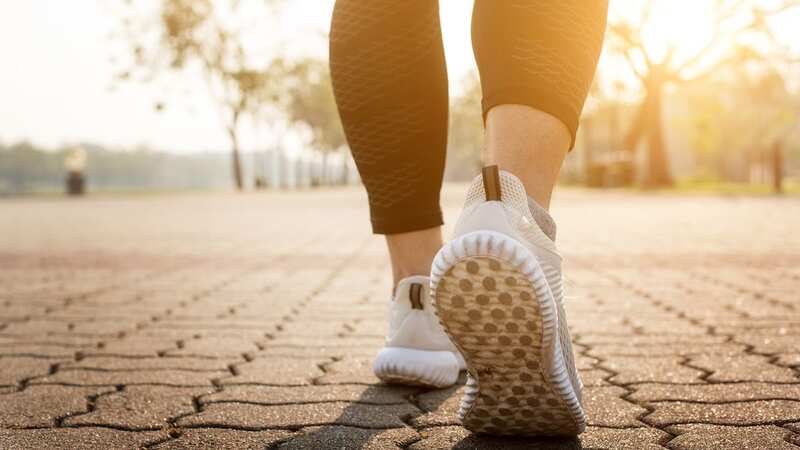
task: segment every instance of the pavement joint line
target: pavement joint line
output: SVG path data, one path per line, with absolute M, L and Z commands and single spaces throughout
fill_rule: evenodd
M 335 426 L 363 430 L 374 430 L 383 431 L 397 429 L 411 428 L 406 425 L 402 426 L 389 427 L 381 426 L 372 427 L 366 426 L 356 426 L 348 424 L 344 424 L 335 422 L 325 422 L 323 423 L 311 423 L 299 425 L 287 426 L 270 426 L 262 427 L 254 426 L 230 425 L 207 423 L 194 425 L 194 424 L 183 425 L 181 428 L 185 430 L 202 428 L 247 431 L 268 431 L 272 430 L 279 431 L 300 431 L 306 428 Z
M 646 417 L 656 412 L 653 406 L 645 402 L 635 400 L 630 397 L 636 392 L 631 387 L 633 383 L 617 383 L 612 379 L 622 374 L 618 371 L 614 370 L 607 365 L 608 361 L 606 357 L 597 356 L 595 366 L 609 373 L 610 374 L 601 379 L 612 386 L 616 386 L 623 389 L 626 392 L 619 397 L 627 402 L 641 407 L 644 411 L 637 415 L 636 420 L 647 428 L 653 428 L 658 429 L 666 433 L 671 440 L 675 436 L 671 432 L 646 421 Z M 587 348 L 587 352 L 590 350 Z
M 355 400 L 341 400 L 334 399 L 332 400 L 316 400 L 285 402 L 264 402 L 245 400 L 221 400 L 201 401 L 200 405 L 204 406 L 214 404 L 242 404 L 260 406 L 281 406 L 304 405 L 329 404 L 336 403 L 344 403 L 361 405 L 384 406 L 411 404 L 424 412 L 430 412 L 409 401 L 401 401 L 383 402 L 379 403 Z M 290 386 L 280 386 L 283 387 L 292 387 Z
M 760 397 L 756 399 L 731 400 L 715 401 L 708 401 L 685 399 L 653 400 L 644 401 L 643 403 L 656 404 L 683 403 L 709 405 L 718 405 L 741 404 L 755 403 L 773 401 L 789 401 L 798 403 L 798 407 L 800 408 L 800 400 L 796 397 L 766 397 L 762 398 Z
M 310 379 L 311 385 L 321 385 L 320 382 L 322 378 L 329 374 L 329 366 L 337 362 L 337 361 L 332 358 L 325 358 L 329 360 L 318 364 L 317 363 L 317 368 L 318 367 L 322 373 L 322 375 L 317 376 Z
M 687 425 L 707 425 L 723 427 L 738 428 L 747 428 L 772 425 L 782 428 L 790 424 L 797 423 L 797 420 L 779 420 L 775 421 L 767 421 L 752 423 L 748 423 L 744 424 L 740 423 L 722 423 L 707 421 L 690 421 L 672 422 L 664 426 L 664 428 L 670 428 L 674 426 Z
M 169 354 L 165 354 L 161 356 L 133 355 L 128 355 L 112 353 L 84 353 L 80 359 L 76 359 L 75 362 L 78 362 L 83 359 L 94 357 L 128 359 L 132 360 L 141 359 L 160 359 L 164 360 L 171 359 L 202 359 L 212 361 L 219 361 L 230 360 L 232 357 L 218 357 L 206 355 Z
M 680 434 L 673 433 L 667 429 L 670 427 L 665 427 L 664 429 L 658 428 L 661 431 L 667 433 L 666 436 L 662 436 L 659 440 L 659 445 L 665 448 L 670 449 L 674 448 L 671 445 L 672 441 L 677 438 Z
M 92 372 L 115 373 L 124 373 L 139 372 L 143 370 L 157 372 L 163 372 L 167 371 L 172 372 L 209 373 L 213 373 L 221 371 L 223 369 L 199 369 L 180 367 L 139 368 L 134 367 L 122 369 L 111 369 L 96 367 L 87 367 L 76 366 L 62 369 L 63 372 Z M 56 374 L 56 372 L 47 374 L 50 375 Z
M 179 434 L 173 435 L 173 429 L 167 429 L 167 436 L 162 439 L 158 440 L 154 442 L 144 446 L 143 448 L 147 450 L 154 449 L 171 441 L 178 439 L 181 435 Z
M 85 423 L 87 424 L 65 425 L 50 428 L 69 429 L 103 428 L 133 433 L 140 432 L 156 432 L 165 430 L 165 427 L 140 427 L 134 428 L 111 424 L 103 423 Z M 70 417 L 64 417 L 65 420 Z
M 125 386 L 114 386 L 115 390 L 102 392 L 98 394 L 93 394 L 85 396 L 86 404 L 86 411 L 82 412 L 76 412 L 70 413 L 57 417 L 54 422 L 56 428 L 64 428 L 69 426 L 64 424 L 64 421 L 69 418 L 92 414 L 96 409 L 96 402 L 98 398 L 123 392 Z
M 769 298 L 763 297 L 763 295 L 760 291 L 753 290 L 748 286 L 743 286 L 724 280 L 718 280 L 722 285 L 733 288 L 740 289 L 743 293 L 747 293 L 752 295 L 756 298 L 763 298 L 767 299 L 775 305 L 779 305 L 791 310 L 796 310 L 795 305 L 789 302 L 785 302 L 778 299 L 773 298 Z M 715 277 L 709 275 L 710 279 Z M 768 279 L 763 281 L 769 281 Z
M 691 364 L 691 356 L 681 356 L 680 359 L 679 365 L 702 372 L 702 373 L 698 378 L 706 383 L 710 383 L 709 378 L 716 372 Z
M 157 383 L 149 382 L 124 383 L 123 386 L 144 386 L 165 387 L 188 388 L 206 388 L 211 387 L 207 384 L 181 384 L 165 383 L 161 382 Z M 115 387 L 119 384 L 82 384 L 59 382 L 50 382 L 46 383 L 37 383 L 25 387 L 34 386 L 53 386 L 76 387 Z M 25 390 L 23 388 L 19 391 Z

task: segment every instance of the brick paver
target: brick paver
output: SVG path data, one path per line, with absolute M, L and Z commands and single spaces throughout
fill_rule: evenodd
M 0 208 L 0 449 L 56 448 L 311 448 L 424 449 L 457 448 L 788 449 L 800 446 L 800 203 L 796 199 L 653 195 L 563 190 L 554 201 L 568 284 L 568 311 L 583 379 L 590 426 L 580 439 L 503 439 L 472 435 L 454 420 L 462 386 L 441 390 L 384 386 L 371 374 L 370 363 L 385 333 L 390 279 L 380 237 L 370 236 L 363 192 L 351 188 L 305 192 L 30 199 L 4 199 Z M 463 186 L 447 186 L 443 200 L 449 223 L 456 216 Z

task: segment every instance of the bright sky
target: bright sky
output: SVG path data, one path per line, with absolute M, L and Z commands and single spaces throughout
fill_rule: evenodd
M 38 145 L 52 148 L 81 141 L 98 143 L 115 148 L 130 148 L 140 145 L 172 151 L 225 150 L 230 145 L 217 117 L 217 111 L 207 96 L 207 90 L 199 78 L 183 77 L 145 86 L 128 83 L 111 88 L 114 69 L 111 60 L 112 56 L 121 54 L 120 43 L 109 38 L 118 19 L 115 13 L 121 0 L 29 0 L 0 2 L 0 142 L 7 143 L 27 139 Z M 265 24 L 263 30 L 283 37 L 276 45 L 290 53 L 310 52 L 325 58 L 328 47 L 323 39 L 308 38 L 327 30 L 334 0 L 292 0 L 286 2 L 288 13 L 279 24 Z M 662 52 L 666 36 L 689 55 L 709 38 L 709 33 L 702 16 L 709 14 L 694 0 L 660 2 L 662 10 L 654 10 L 655 23 L 648 38 L 653 53 Z M 471 2 L 467 0 L 441 0 L 441 15 L 452 91 L 457 91 L 460 79 L 474 68 L 470 37 Z M 796 33 L 796 21 L 800 19 L 800 8 L 796 8 L 779 29 L 787 36 L 782 41 L 798 46 L 798 40 L 790 37 Z M 614 0 L 615 12 L 630 12 L 641 6 L 640 0 Z M 243 137 L 243 149 L 263 148 L 264 135 L 251 134 Z M 156 112 L 153 107 L 156 102 L 163 102 L 168 106 L 164 112 Z M 152 4 L 155 0 L 135 0 L 137 6 Z
M 112 17 L 114 0 L 30 0 L 0 2 L 0 53 L 2 60 L 0 75 L 0 142 L 11 143 L 24 138 L 47 148 L 82 141 L 96 142 L 112 147 L 132 147 L 142 145 L 173 151 L 202 150 L 227 150 L 229 143 L 217 117 L 217 111 L 205 96 L 206 91 L 200 80 L 181 78 L 180 87 L 149 86 L 126 84 L 110 89 L 114 71 L 110 59 L 118 48 L 109 39 L 116 17 Z M 473 65 L 469 34 L 471 3 L 463 0 L 443 0 L 441 5 L 451 81 L 454 85 Z M 291 0 L 286 23 L 296 25 L 288 31 L 301 38 L 312 29 L 327 30 L 334 0 Z M 325 57 L 327 48 L 322 40 L 296 39 L 314 47 L 308 50 Z M 165 100 L 170 107 L 159 113 L 152 107 L 157 100 Z M 244 146 L 252 148 L 259 136 L 249 136 Z M 297 24 L 307 25 L 298 29 Z

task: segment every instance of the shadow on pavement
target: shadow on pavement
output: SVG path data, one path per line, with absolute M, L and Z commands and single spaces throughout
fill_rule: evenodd
M 390 449 L 407 448 L 415 450 L 444 449 L 474 449 L 478 450 L 517 449 L 568 450 L 583 449 L 578 438 L 508 438 L 474 434 L 453 422 L 461 394 L 459 390 L 464 384 L 464 376 L 456 386 L 441 390 L 431 390 L 374 384 L 369 386 L 354 403 L 350 403 L 335 420 L 335 424 L 306 428 L 305 433 L 287 442 L 278 448 L 285 449 Z M 387 399 L 399 399 L 406 398 L 409 403 L 396 403 L 386 404 Z
M 471 434 L 455 444 L 450 448 L 461 450 L 472 449 L 479 450 L 484 449 L 488 450 L 507 449 L 561 450 L 578 450 L 583 448 L 578 438 L 512 438 L 506 438 L 475 434 Z

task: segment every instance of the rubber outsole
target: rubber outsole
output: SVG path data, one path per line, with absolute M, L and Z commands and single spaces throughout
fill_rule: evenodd
M 585 430 L 585 415 L 564 360 L 559 340 L 556 306 L 544 275 L 536 259 L 527 248 L 509 236 L 487 230 L 469 233 L 444 246 L 435 258 L 431 277 L 434 308 L 447 334 L 465 358 L 469 374 L 466 391 L 458 414 L 463 424 L 470 431 L 503 435 L 541 435 L 574 436 Z
M 393 384 L 439 388 L 447 387 L 456 383 L 460 371 L 457 357 L 448 351 L 430 351 L 397 347 L 386 347 L 379 352 L 373 364 L 373 371 L 377 377 L 386 383 Z

